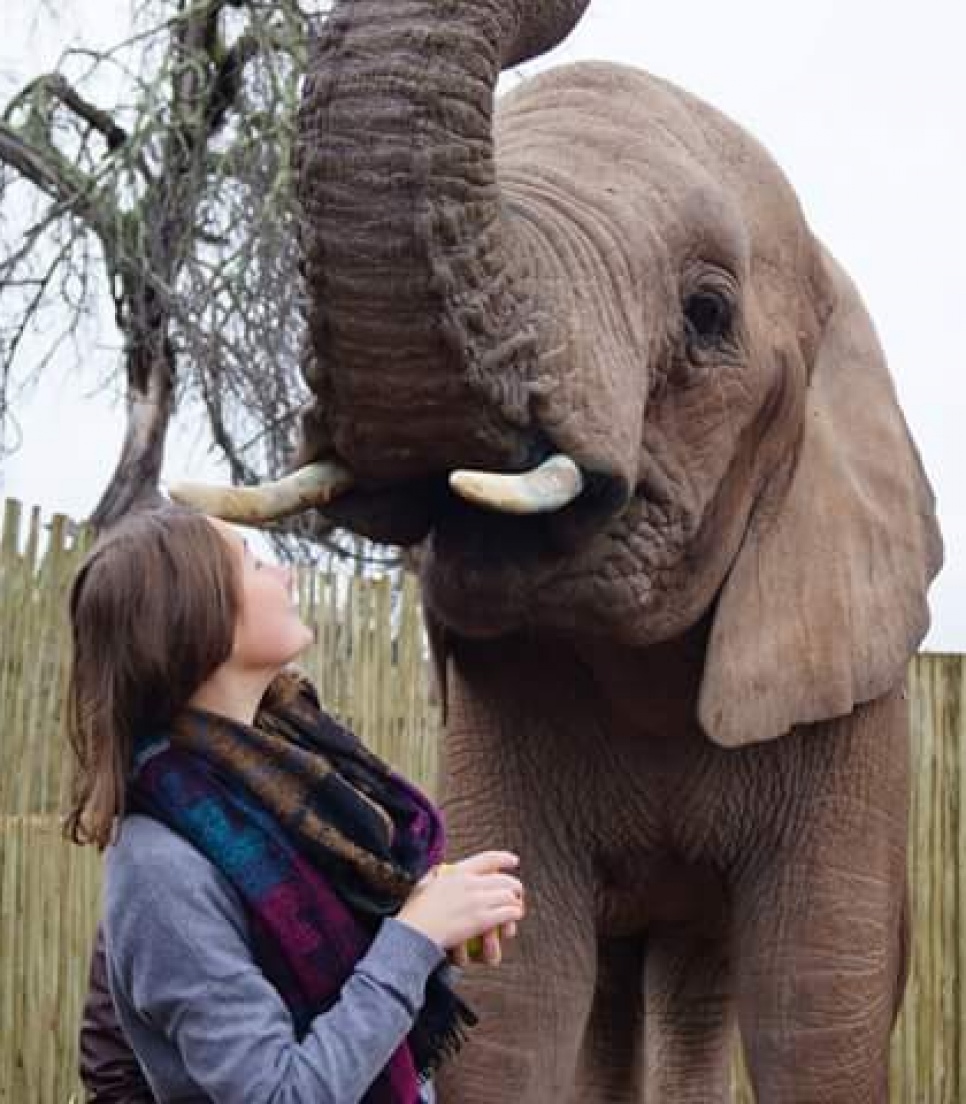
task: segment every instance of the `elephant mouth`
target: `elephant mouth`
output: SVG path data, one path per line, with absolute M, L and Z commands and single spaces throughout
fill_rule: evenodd
M 583 488 L 577 498 L 559 511 L 528 516 L 519 516 L 496 512 L 467 502 L 446 487 L 436 502 L 430 532 L 435 556 L 480 566 L 510 562 L 521 568 L 534 561 L 550 561 L 568 558 L 620 514 L 627 502 L 628 489 L 625 481 L 619 477 L 582 470 Z
M 453 491 L 447 472 L 388 485 L 352 488 L 324 510 L 328 519 L 380 542 L 406 546 L 430 539 L 435 558 L 479 568 L 512 564 L 521 570 L 535 563 L 568 558 L 624 510 L 630 494 L 625 478 L 582 468 L 583 485 L 579 496 L 558 511 L 528 515 L 505 513 L 474 504 Z

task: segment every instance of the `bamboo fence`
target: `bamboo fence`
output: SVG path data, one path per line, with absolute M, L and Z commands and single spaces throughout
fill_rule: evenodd
M 0 534 L 0 1104 L 65 1104 L 82 1099 L 76 1075 L 76 1032 L 100 895 L 100 860 L 91 848 L 76 848 L 62 841 L 59 822 L 67 799 L 67 756 L 60 726 L 68 647 L 65 594 L 85 545 L 85 535 L 62 516 L 45 523 L 36 509 L 26 513 L 14 499 L 5 503 Z M 959 857 L 966 855 L 966 664 L 960 655 L 923 655 L 914 660 L 909 676 L 915 765 L 910 870 L 915 919 L 915 937 L 907 996 L 892 1051 L 893 1100 L 902 1104 L 959 1104 L 966 1099 L 966 882 Z M 410 577 L 373 579 L 308 570 L 299 574 L 300 605 L 307 620 L 316 626 L 316 642 L 303 662 L 329 708 L 366 736 L 377 751 L 431 791 L 435 788 L 438 715 L 432 696 L 417 591 Z M 739 1074 L 734 1102 L 746 1104 L 752 1099 Z

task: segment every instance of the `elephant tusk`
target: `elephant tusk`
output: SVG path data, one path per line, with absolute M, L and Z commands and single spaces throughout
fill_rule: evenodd
M 490 510 L 511 514 L 528 515 L 558 511 L 576 499 L 583 489 L 583 478 L 579 467 L 567 455 L 555 454 L 531 471 L 518 474 L 503 474 L 479 471 L 463 470 L 454 471 L 449 478 L 450 487 L 457 495 L 474 504 Z
M 338 464 L 328 462 L 309 464 L 278 480 L 251 487 L 221 486 L 181 481 L 168 488 L 169 497 L 180 503 L 196 508 L 209 515 L 231 522 L 254 525 L 268 523 L 313 507 L 321 507 L 349 488 L 353 482 L 351 474 Z

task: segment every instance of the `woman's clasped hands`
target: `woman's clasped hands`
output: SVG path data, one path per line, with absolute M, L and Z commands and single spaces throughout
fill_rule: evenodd
M 514 938 L 518 922 L 524 917 L 524 890 L 521 881 L 512 872 L 520 865 L 516 854 L 503 851 L 485 851 L 455 863 L 438 865 L 418 884 L 398 914 L 397 919 L 425 935 L 449 953 L 456 965 L 464 966 L 471 960 L 478 960 L 490 965 L 498 965 L 502 959 L 501 938 Z

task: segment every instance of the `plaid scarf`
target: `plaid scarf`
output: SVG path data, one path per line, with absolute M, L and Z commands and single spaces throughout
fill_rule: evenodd
M 444 835 L 439 815 L 426 797 L 365 749 L 359 740 L 322 711 L 313 689 L 306 681 L 284 675 L 272 689 L 252 726 L 192 708 L 184 712 L 167 733 L 140 742 L 135 756 L 129 807 L 155 817 L 198 848 L 227 879 L 242 898 L 252 925 L 255 959 L 286 1002 L 300 1040 L 315 1017 L 335 1003 L 342 988 L 371 943 L 383 917 L 394 915 L 417 883 L 443 857 Z M 458 1048 L 475 1017 L 450 988 L 442 966 L 428 980 L 425 1002 L 412 1030 L 363 1099 L 366 1104 L 417 1104 L 420 1085 Z

